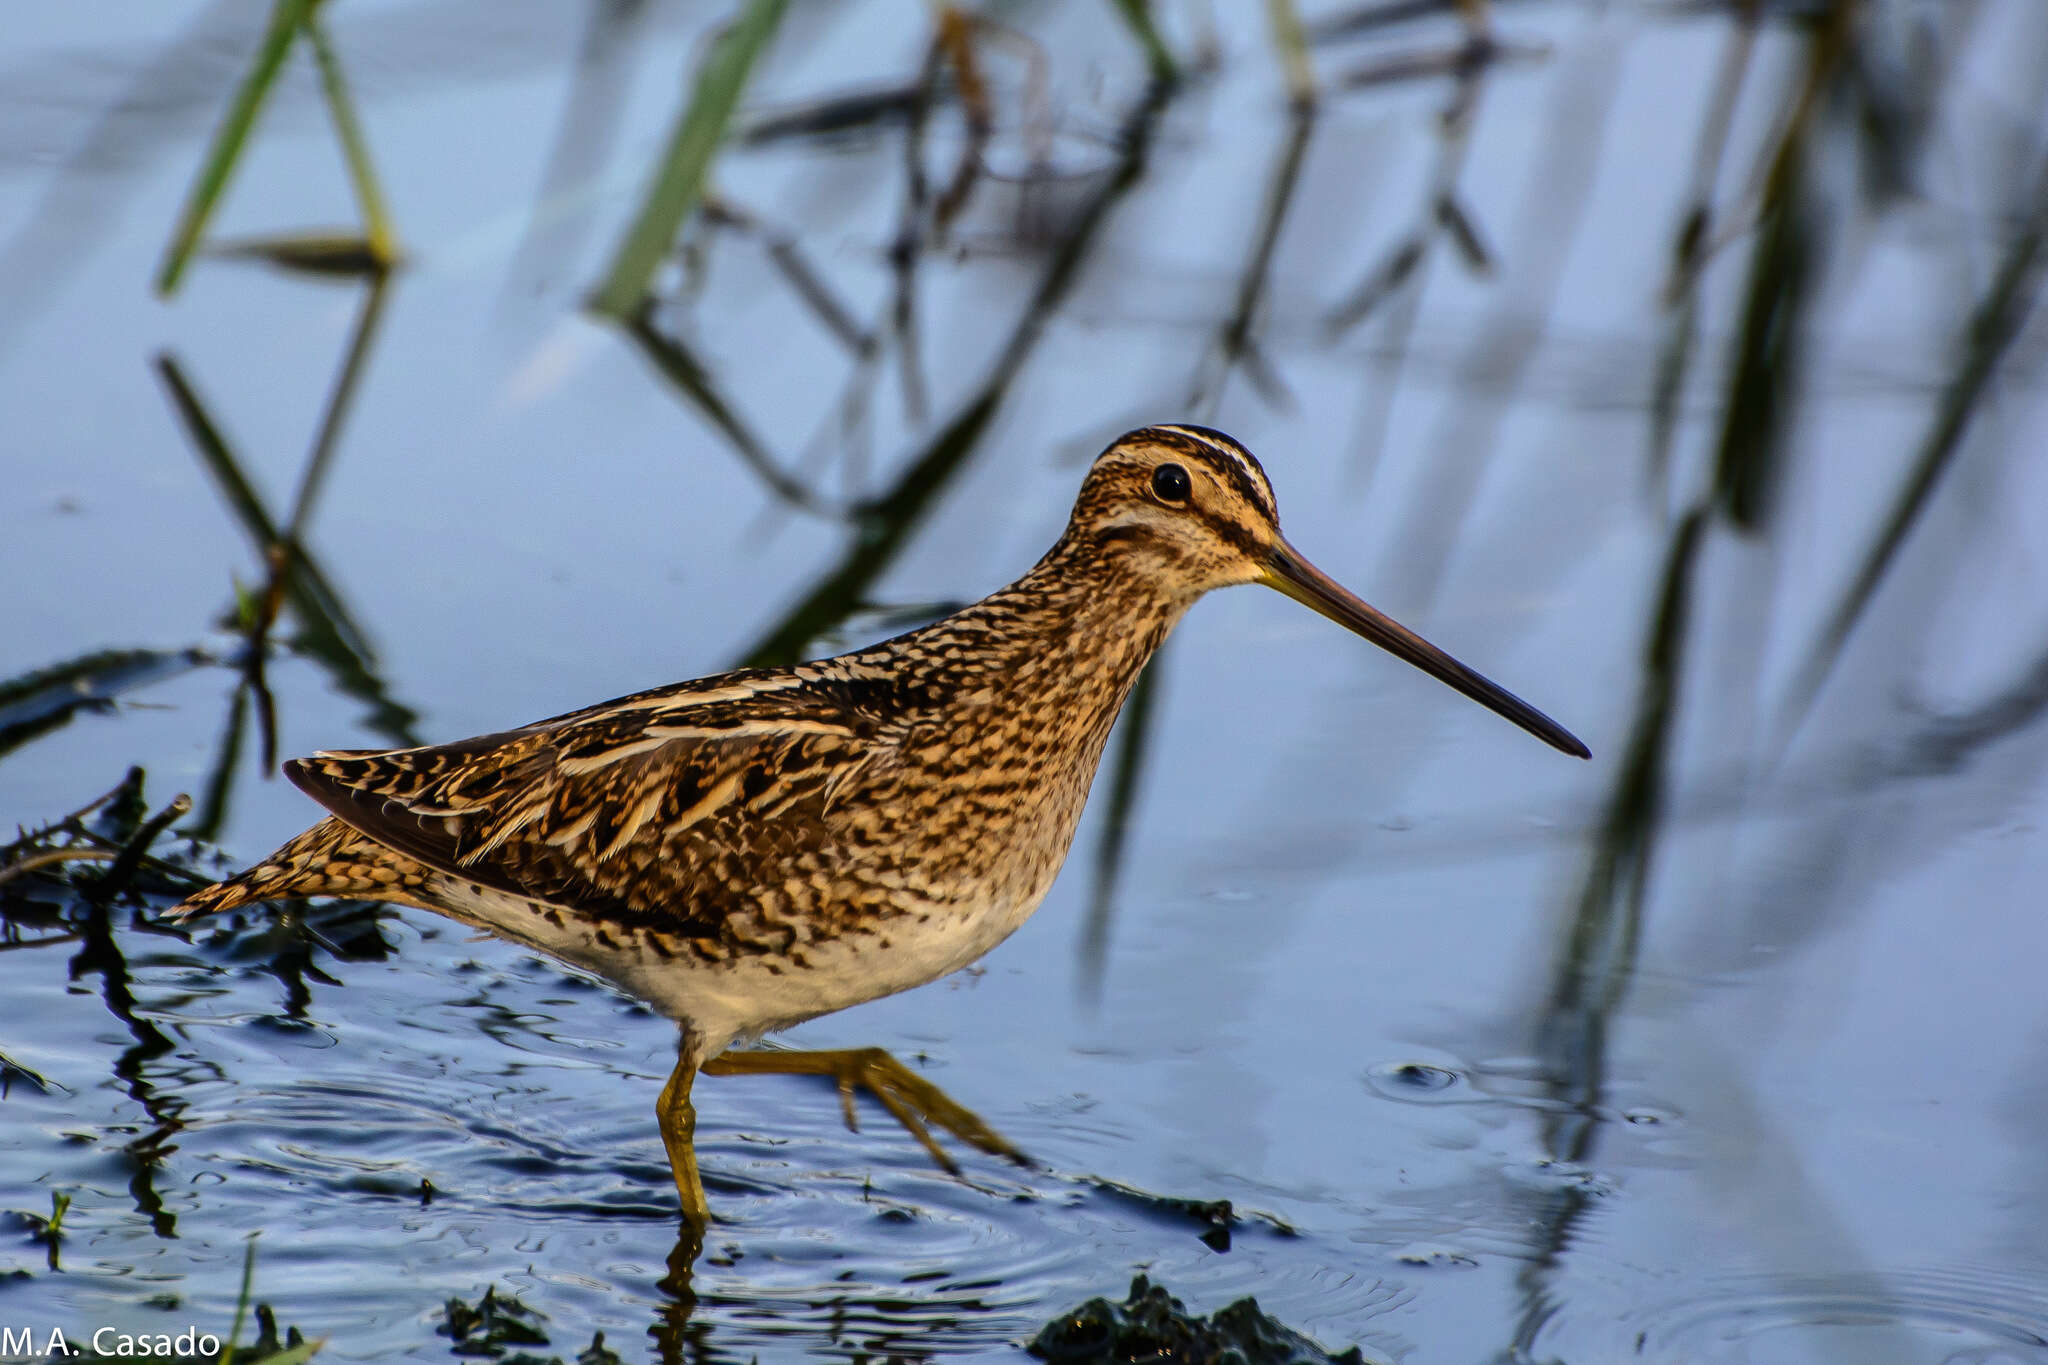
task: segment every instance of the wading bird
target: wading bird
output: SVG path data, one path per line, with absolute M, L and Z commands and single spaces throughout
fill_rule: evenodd
M 797 1072 L 835 1077 L 851 1122 L 853 1088 L 868 1087 L 949 1171 L 955 1167 L 928 1132 L 932 1123 L 987 1151 L 1022 1159 L 996 1132 L 878 1048 L 817 1052 L 727 1049 L 808 1019 L 922 984 L 975 961 L 1019 927 L 1045 897 L 1066 855 L 1113 721 L 1142 668 L 1186 610 L 1208 590 L 1256 581 L 1273 587 L 1414 664 L 1566 753 L 1587 758 L 1587 748 L 1557 723 L 1356 598 L 1302 558 L 1281 535 L 1272 490 L 1259 462 L 1228 435 L 1200 427 L 1165 424 L 1125 434 L 1093 461 L 1063 536 L 1024 577 L 952 616 L 865 649 L 788 668 L 744 670 L 648 691 L 500 733 L 412 750 L 325 752 L 285 765 L 289 778 L 332 813 L 259 864 L 177 907 L 182 918 L 285 897 L 356 896 L 424 908 L 528 946 L 612 982 L 680 1024 L 679 1060 L 658 1101 L 659 1123 L 686 1220 L 700 1229 L 709 1217 L 693 1148 L 695 1074 Z

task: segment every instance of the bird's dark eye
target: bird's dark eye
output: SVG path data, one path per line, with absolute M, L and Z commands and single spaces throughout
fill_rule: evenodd
M 1163 501 L 1170 503 L 1180 503 L 1185 501 L 1191 493 L 1191 481 L 1187 472 L 1181 465 L 1174 463 L 1165 463 L 1156 468 L 1152 478 L 1152 491 Z

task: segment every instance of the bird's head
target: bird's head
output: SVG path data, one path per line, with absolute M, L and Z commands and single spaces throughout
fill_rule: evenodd
M 1254 582 L 1271 586 L 1415 665 L 1566 753 L 1588 758 L 1588 749 L 1562 726 L 1351 594 L 1293 549 L 1281 533 L 1272 487 L 1258 460 L 1232 438 L 1212 429 L 1184 424 L 1145 427 L 1120 437 L 1097 457 L 1082 486 L 1067 533 L 1068 543 L 1085 546 L 1103 561 L 1140 576 L 1169 597 L 1191 599 L 1215 588 Z

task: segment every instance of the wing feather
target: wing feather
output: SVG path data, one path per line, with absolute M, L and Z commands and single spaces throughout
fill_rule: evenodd
M 858 770 L 890 752 L 890 708 L 843 680 L 736 675 L 620 700 L 526 728 L 411 750 L 326 752 L 285 765 L 290 779 L 348 825 L 421 863 L 470 882 L 540 899 L 572 911 L 660 923 L 672 931 L 716 933 L 737 893 L 706 873 L 777 840 L 776 821 L 822 818 L 830 800 Z

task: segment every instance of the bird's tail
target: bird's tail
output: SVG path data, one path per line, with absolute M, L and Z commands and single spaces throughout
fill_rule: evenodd
M 172 922 L 181 922 L 245 905 L 278 899 L 323 896 L 352 896 L 408 902 L 426 878 L 426 868 L 364 836 L 340 820 L 330 817 L 292 839 L 263 861 L 241 873 L 191 895 L 166 913 Z

